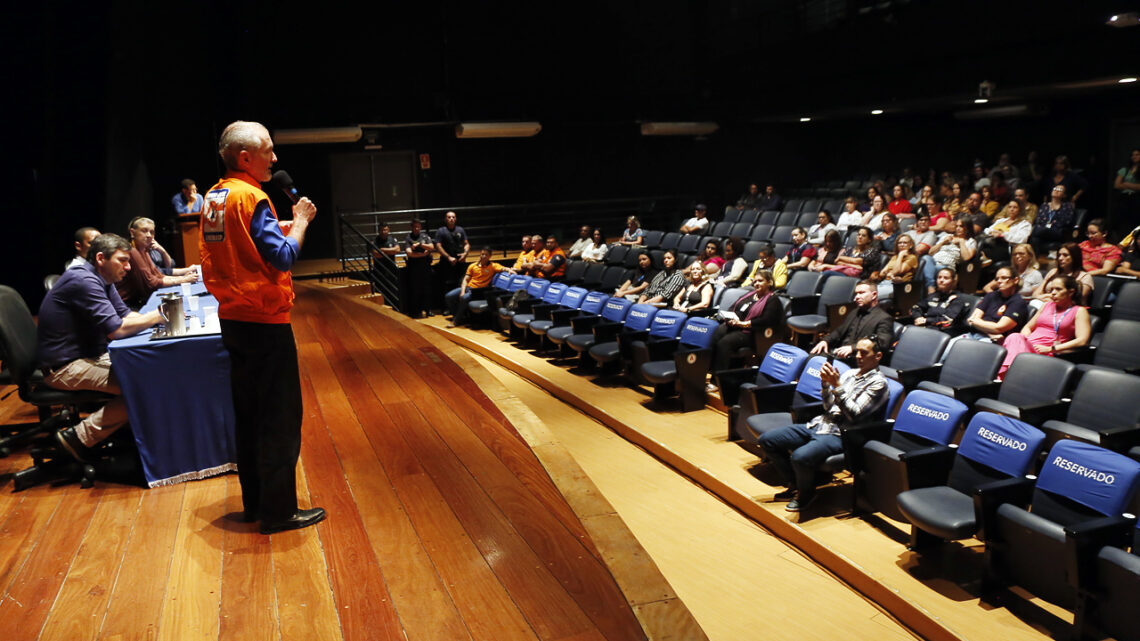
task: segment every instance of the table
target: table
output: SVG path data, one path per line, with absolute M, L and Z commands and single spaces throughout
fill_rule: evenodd
M 152 341 L 148 330 L 132 337 L 112 341 L 108 347 L 114 373 L 119 382 L 128 407 L 129 420 L 140 454 L 147 483 L 153 487 L 208 477 L 236 469 L 235 423 L 230 386 L 230 362 L 219 333 Z M 191 294 L 199 296 L 198 321 L 202 319 L 205 306 L 217 307 L 217 302 L 200 283 L 191 285 Z M 180 286 L 157 289 L 141 310 L 143 314 L 156 308 L 163 294 L 180 291 Z

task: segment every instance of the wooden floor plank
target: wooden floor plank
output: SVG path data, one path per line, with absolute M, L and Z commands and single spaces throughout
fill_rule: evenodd
M 105 490 L 77 554 L 69 569 L 57 599 L 40 636 L 40 641 L 82 641 L 95 639 L 99 634 L 132 530 L 137 520 L 142 495 L 133 488 L 121 487 L 110 487 Z
M 385 583 L 383 574 L 373 553 L 330 435 L 334 431 L 359 429 L 356 418 L 336 383 L 317 345 L 306 344 L 301 347 L 305 366 L 303 399 L 310 408 L 316 403 L 319 414 L 304 423 L 302 448 L 311 501 L 338 516 L 318 525 L 344 638 L 348 640 L 380 639 L 403 639 L 398 616 Z
M 12 493 L 5 497 L 10 511 L 6 515 L 3 526 L 0 530 L 0 596 L 6 592 L 12 580 L 19 571 L 36 542 L 44 533 L 45 524 L 49 522 L 63 498 L 70 488 L 62 491 L 58 488 L 36 487 L 20 493 Z
M 303 639 L 343 639 L 335 603 L 329 583 L 328 570 L 317 526 L 272 535 L 272 556 L 281 636 L 282 640 Z M 298 500 L 302 507 L 310 507 L 304 465 L 298 468 Z
M 221 594 L 222 540 L 223 531 L 218 525 L 224 517 L 226 505 L 226 478 L 214 477 L 187 484 L 176 535 L 171 568 L 158 630 L 158 641 L 212 641 L 218 638 Z
M 122 564 L 98 638 L 108 641 L 152 640 L 156 639 L 167 589 L 185 492 L 191 484 L 179 484 L 140 491 L 142 496 L 138 517 L 122 559 Z
M 74 485 L 65 490 L 57 508 L 44 526 L 44 531 L 9 585 L 0 604 L 0 639 L 18 639 L 38 636 L 48 616 L 82 540 L 87 530 L 104 489 L 98 488 L 83 490 Z
M 223 530 L 222 546 L 223 550 L 219 641 L 273 641 L 280 638 L 277 616 L 277 603 L 273 580 L 272 549 L 270 538 L 257 533 L 258 523 L 241 523 L 233 518 L 220 523 Z M 226 515 L 237 515 L 243 511 L 240 486 L 236 475 L 226 475 Z
M 441 641 L 467 638 L 468 634 L 456 608 L 422 545 L 361 425 L 372 425 L 385 431 L 396 428 L 349 357 L 342 351 L 328 354 L 335 366 L 336 374 L 325 360 L 314 355 L 305 359 L 309 380 L 322 404 L 336 397 L 350 403 L 357 420 L 343 422 L 330 432 L 343 468 L 346 481 L 351 486 L 353 499 L 373 551 L 381 566 L 388 590 L 409 641 Z

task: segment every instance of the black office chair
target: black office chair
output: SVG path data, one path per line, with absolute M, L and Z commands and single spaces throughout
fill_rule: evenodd
M 918 550 L 943 540 L 959 540 L 975 536 L 984 520 L 983 509 L 993 510 L 1002 502 L 1029 496 L 1033 481 L 1025 476 L 1031 471 L 1045 438 L 1044 432 L 1015 419 L 986 412 L 975 414 L 968 426 L 947 473 L 945 484 L 909 490 L 898 494 L 897 501 L 900 513 L 912 526 L 909 549 Z M 939 474 L 936 461 L 927 461 L 928 474 Z
M 861 432 L 864 443 L 861 457 L 851 457 L 849 464 L 853 477 L 856 510 L 878 511 L 896 520 L 905 520 L 898 507 L 897 496 L 904 491 L 945 483 L 945 476 L 937 472 L 947 470 L 954 450 L 949 447 L 968 409 L 963 403 L 942 395 L 919 390 L 907 395 L 894 423 L 870 424 L 844 434 L 845 440 Z M 885 425 L 890 433 L 884 438 L 872 431 L 881 431 Z M 855 451 L 854 444 L 845 443 L 845 450 Z M 941 464 L 929 464 L 932 459 L 943 459 Z
M 939 361 L 950 338 L 949 334 L 933 329 L 908 325 L 904 330 L 890 358 L 890 366 L 879 366 L 884 375 L 900 382 L 907 388 L 914 387 L 919 381 L 933 379 L 939 372 Z
M 1001 384 L 996 398 L 981 398 L 973 404 L 977 411 L 987 411 L 1010 416 L 1034 425 L 1039 425 L 1046 420 L 1063 418 L 1068 404 L 1068 399 L 1064 398 L 1071 388 L 1075 378 L 1076 366 L 1064 360 L 1039 354 L 1023 353 L 1016 356 Z
M 1012 501 L 999 506 L 992 514 L 983 513 L 983 519 L 993 519 L 983 524 L 987 572 L 982 593 L 990 593 L 999 586 L 1014 584 L 1049 602 L 1069 608 L 1077 606 L 1077 591 L 1082 575 L 1090 574 L 1097 553 L 1104 545 L 1123 546 L 1130 542 L 1135 526 L 1135 517 L 1122 515 L 1140 482 L 1140 464 L 1125 456 L 1079 441 L 1061 441 L 1052 448 L 1039 475 L 1030 501 Z

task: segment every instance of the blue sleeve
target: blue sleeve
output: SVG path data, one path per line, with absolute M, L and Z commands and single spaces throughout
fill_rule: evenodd
M 280 271 L 289 271 L 297 259 L 300 247 L 295 239 L 286 237 L 282 232 L 278 223 L 278 219 L 274 216 L 267 201 L 262 201 L 257 204 L 251 221 L 250 232 L 255 245 L 261 257 L 272 266 Z
M 177 214 L 181 214 L 190 213 L 187 204 L 183 203 L 181 191 L 172 197 L 172 206 Z

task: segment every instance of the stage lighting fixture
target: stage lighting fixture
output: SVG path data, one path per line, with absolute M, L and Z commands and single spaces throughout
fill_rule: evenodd
M 348 143 L 359 141 L 362 136 L 362 129 L 358 126 L 343 127 L 298 129 L 286 129 L 274 131 L 273 140 L 276 145 L 303 144 Z
M 456 137 L 462 139 L 489 138 L 508 138 L 531 137 L 537 135 L 542 129 L 540 122 L 471 122 L 456 124 L 455 131 Z
M 713 133 L 719 129 L 719 125 L 714 122 L 642 122 L 640 126 L 641 135 L 646 136 L 701 136 Z

